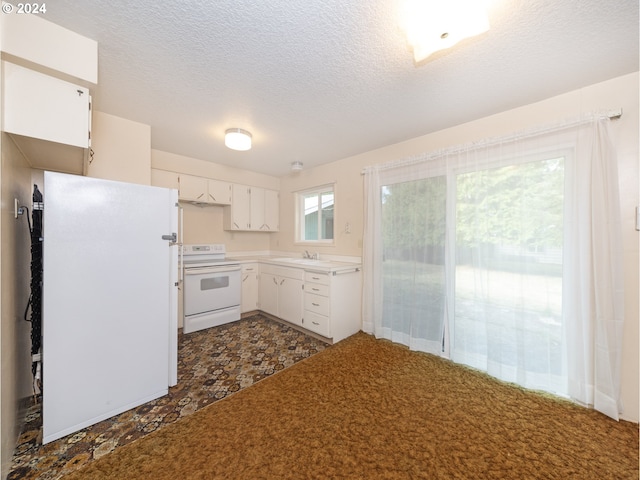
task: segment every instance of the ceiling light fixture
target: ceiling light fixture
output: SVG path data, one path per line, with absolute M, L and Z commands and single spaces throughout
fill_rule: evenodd
M 303 168 L 303 163 L 299 161 L 295 161 L 291 163 L 291 170 L 293 173 L 297 173 L 301 171 Z
M 403 27 L 406 33 L 409 45 L 413 48 L 415 62 L 418 63 L 426 59 L 437 51 L 451 47 L 464 39 L 478 35 L 489 30 L 489 22 L 484 2 L 477 0 L 454 0 L 440 1 L 410 0 L 405 3 L 405 7 Z
M 251 149 L 252 143 L 252 137 L 251 133 L 245 130 L 238 128 L 231 128 L 226 130 L 225 135 L 225 145 L 229 148 L 235 150 L 241 151 L 245 151 Z

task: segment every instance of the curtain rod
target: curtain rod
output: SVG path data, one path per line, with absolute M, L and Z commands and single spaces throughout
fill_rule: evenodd
M 365 174 L 370 169 L 377 168 L 382 169 L 393 168 L 423 161 L 439 156 L 446 152 L 454 153 L 474 146 L 479 147 L 480 145 L 487 147 L 499 142 L 510 141 L 515 138 L 523 135 L 522 131 L 516 132 L 500 137 L 489 138 L 464 144 L 448 147 L 430 152 L 419 153 L 403 159 L 394 160 L 380 164 L 369 166 L 362 169 L 361 174 Z M 549 133 L 549 132 L 579 125 L 587 121 L 588 118 L 593 118 L 599 116 L 601 118 L 606 117 L 612 120 L 618 119 L 622 116 L 623 112 L 622 108 L 614 110 L 594 112 L 566 121 L 527 130 L 525 136 Z

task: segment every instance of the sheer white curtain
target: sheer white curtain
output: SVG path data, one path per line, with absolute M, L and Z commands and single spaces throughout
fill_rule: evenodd
M 364 329 L 378 337 L 391 339 L 415 349 L 441 355 L 483 370 L 502 379 L 568 396 L 616 418 L 621 410 L 619 402 L 620 351 L 623 315 L 622 267 L 616 162 L 606 115 L 594 115 L 574 121 L 365 168 Z

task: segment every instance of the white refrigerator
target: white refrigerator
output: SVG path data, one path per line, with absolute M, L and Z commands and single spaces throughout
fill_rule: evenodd
M 49 172 L 44 172 L 42 329 L 43 389 L 43 443 L 47 443 L 166 394 L 169 387 L 177 382 L 177 326 L 178 248 L 176 241 L 178 220 L 177 191 L 169 189 Z

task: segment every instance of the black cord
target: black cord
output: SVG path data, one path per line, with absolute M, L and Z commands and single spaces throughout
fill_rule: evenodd
M 28 207 L 24 206 L 20 207 L 21 210 L 26 210 L 26 216 L 28 224 L 28 226 L 30 234 L 32 234 L 33 233 L 30 216 L 29 215 L 29 211 Z
M 29 305 L 31 312 L 31 352 L 32 356 L 40 353 L 42 344 L 42 279 L 43 257 L 43 240 L 42 236 L 43 224 L 43 197 L 37 186 L 38 185 L 34 185 L 33 196 L 33 210 L 32 215 L 33 225 L 30 230 L 31 234 L 31 292 Z M 38 362 L 32 362 L 32 372 L 35 379 L 38 366 Z
M 29 298 L 24 312 L 23 319 L 28 322 L 31 322 L 31 319 L 29 318 L 28 317 L 29 310 L 31 306 L 32 302 L 32 293 L 30 292 Z
M 26 216 L 30 235 L 32 235 L 33 231 L 29 214 L 29 208 L 23 205 L 20 209 L 20 214 L 24 214 L 26 210 Z M 28 314 L 32 303 L 32 294 L 30 289 L 29 298 L 24 312 L 23 319 L 28 322 L 31 322 L 30 318 L 28 318 Z

